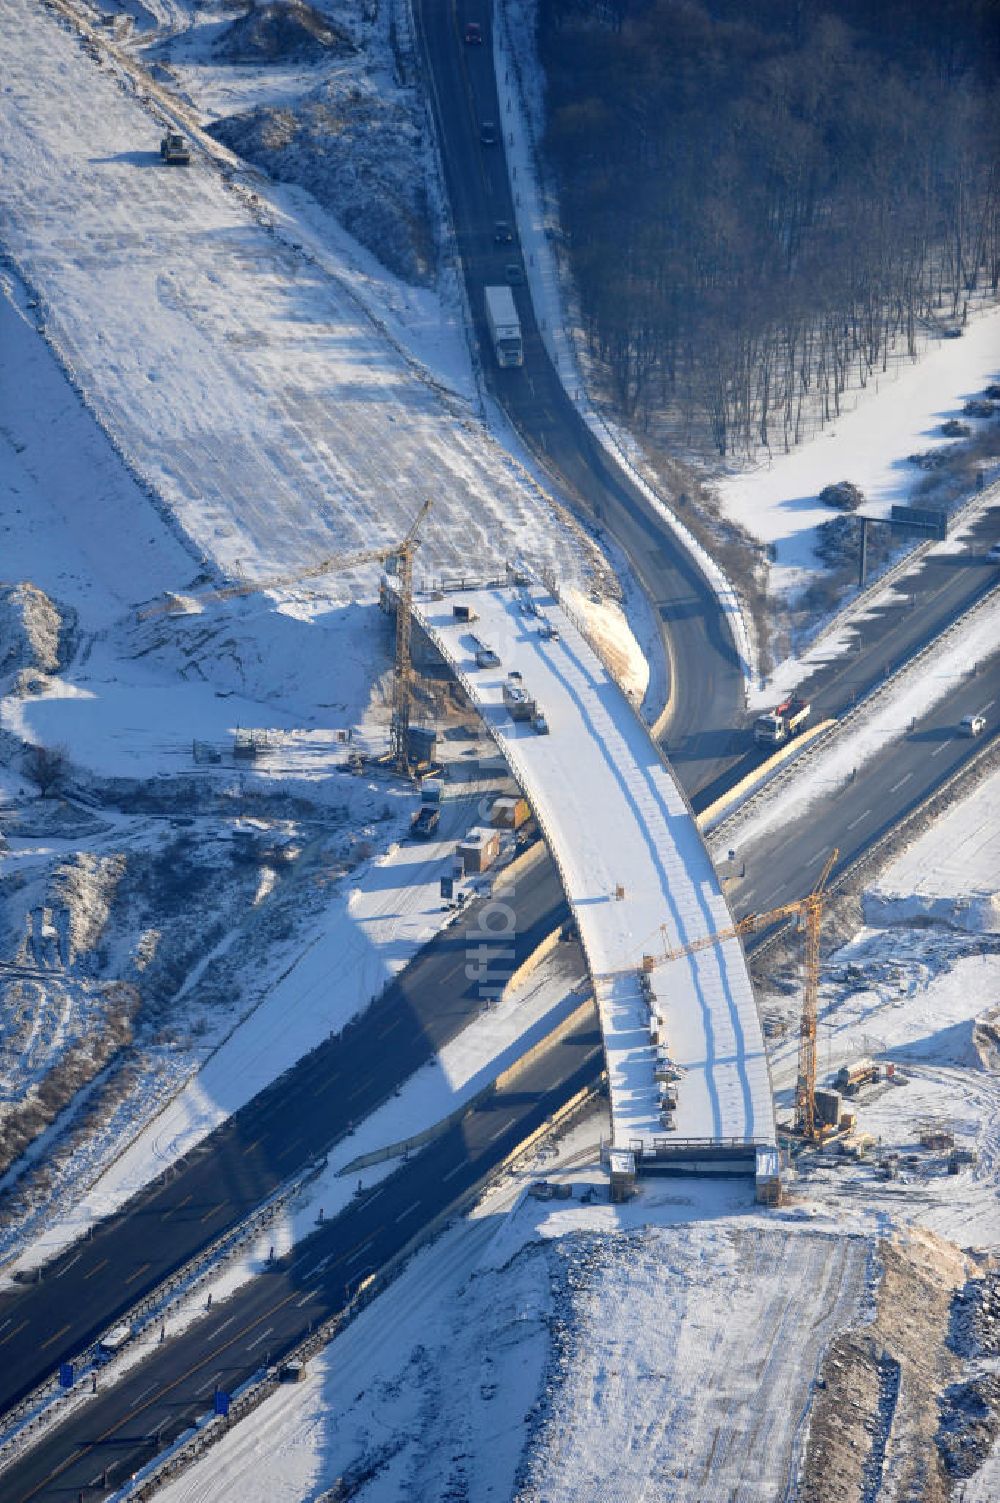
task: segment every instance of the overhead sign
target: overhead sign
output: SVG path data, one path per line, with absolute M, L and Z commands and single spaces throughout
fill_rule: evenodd
M 914 527 L 939 539 L 946 538 L 948 530 L 948 514 L 937 509 L 914 507 L 894 503 L 891 508 L 891 519 L 893 523 Z

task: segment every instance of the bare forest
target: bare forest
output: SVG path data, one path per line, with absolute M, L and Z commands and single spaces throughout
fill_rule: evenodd
M 807 419 L 836 417 L 844 391 L 872 380 L 894 356 L 912 354 L 928 332 L 959 337 L 971 301 L 996 294 L 1000 283 L 1000 2 L 991 0 L 711 0 L 539 0 L 539 45 L 548 83 L 548 157 L 555 172 L 589 346 L 606 371 L 617 402 L 639 424 L 667 413 L 694 445 L 727 457 L 795 444 Z

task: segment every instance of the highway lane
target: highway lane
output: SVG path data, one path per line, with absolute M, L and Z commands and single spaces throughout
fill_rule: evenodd
M 46 1266 L 42 1282 L 0 1294 L 0 1411 L 5 1411 L 57 1370 L 59 1363 L 79 1353 L 148 1292 L 254 1210 L 276 1187 L 326 1152 L 484 1009 L 480 959 L 487 965 L 486 986 L 498 987 L 568 915 L 554 863 L 545 855 L 519 872 L 511 890 L 497 889 L 515 913 L 513 930 L 492 933 L 485 899 L 470 905 L 460 922 L 438 934 L 374 1003 L 340 1034 L 305 1057 L 112 1216 Z
M 486 1179 L 553 1111 L 601 1074 L 602 1050 L 596 1012 L 590 1012 L 502 1091 L 497 1092 L 375 1188 L 358 1197 L 348 1212 L 332 1219 L 268 1271 L 207 1312 L 182 1334 L 151 1346 L 148 1357 L 115 1385 L 99 1392 L 0 1475 L 0 1491 L 6 1503 L 75 1498 L 82 1489 L 87 1500 L 106 1496 L 212 1407 L 216 1387 L 229 1392 L 303 1339 L 319 1324 L 340 1312 L 367 1273 L 386 1265 L 426 1225 Z
M 764 911 L 806 894 L 820 873 L 822 862 L 834 846 L 840 854 L 834 877 L 887 833 L 953 775 L 983 742 L 962 735 L 957 728 L 964 714 L 985 713 L 988 739 L 1000 736 L 1000 658 L 994 657 L 912 725 L 899 725 L 899 738 L 868 760 L 855 778 L 820 795 L 808 811 L 785 820 L 778 828 L 749 844 L 732 837 L 738 863 L 746 865 L 746 875 L 726 887 L 730 905 L 737 917 L 752 911 Z
M 917 561 L 889 598 L 874 609 L 849 630 L 849 648 L 815 669 L 800 684 L 797 691 L 814 706 L 813 721 L 840 717 L 992 590 L 1000 583 L 1000 568 L 985 557 L 990 545 L 1000 540 L 1000 508 L 991 507 L 972 525 L 962 553 L 933 551 Z M 755 748 L 749 726 L 734 741 L 741 753 L 724 774 L 699 790 L 692 801 L 696 811 L 704 808 L 767 758 L 771 750 Z
M 678 772 L 689 794 L 722 773 L 737 729 L 744 717 L 744 690 L 738 655 L 712 589 L 645 500 L 609 459 L 576 413 L 544 348 L 526 287 L 514 287 L 524 337 L 525 367 L 501 371 L 496 365 L 485 321 L 483 286 L 504 280 L 508 263 L 522 263 L 519 245 L 498 245 L 494 239 L 497 220 L 513 225 L 515 217 L 502 143 L 490 146 L 480 143 L 481 123 L 501 120 L 489 36 L 488 4 L 418 0 L 416 14 L 431 99 L 437 124 L 455 231 L 487 385 L 505 408 L 518 432 L 551 478 L 554 491 L 592 524 L 607 529 L 625 550 L 658 616 L 671 670 L 670 735 Z M 486 42 L 476 47 L 463 44 L 462 33 L 467 18 L 482 21 Z

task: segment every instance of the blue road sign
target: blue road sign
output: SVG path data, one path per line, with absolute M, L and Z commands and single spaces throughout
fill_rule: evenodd
M 75 1379 L 75 1372 L 74 1365 L 69 1362 L 63 1362 L 59 1368 L 59 1383 L 61 1387 L 69 1389 L 73 1387 Z
M 231 1397 L 226 1391 L 216 1389 L 214 1397 L 214 1414 L 222 1416 L 227 1416 L 230 1408 Z

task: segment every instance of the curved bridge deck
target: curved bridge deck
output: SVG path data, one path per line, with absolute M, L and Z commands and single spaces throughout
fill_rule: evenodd
M 457 675 L 494 737 L 539 821 L 562 876 L 595 984 L 607 1059 L 614 1145 L 635 1152 L 641 1167 L 753 1173 L 757 1149 L 772 1163 L 775 1131 L 772 1091 L 759 1020 L 742 945 L 734 939 L 643 972 L 642 961 L 724 928 L 732 922 L 723 892 L 689 808 L 656 744 L 585 639 L 556 601 L 539 589 L 495 587 L 454 593 L 415 605 L 415 615 Z M 504 683 L 512 669 L 520 674 L 524 693 L 544 715 L 549 731 L 541 734 L 529 720 L 513 720 L 504 705 Z M 498 655 L 499 666 L 477 668 L 476 654 L 484 645 Z

